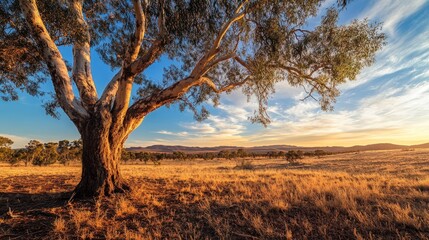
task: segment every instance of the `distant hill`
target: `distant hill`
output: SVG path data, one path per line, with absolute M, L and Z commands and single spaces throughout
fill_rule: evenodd
M 423 143 L 425 144 L 413 145 L 409 147 L 411 148 L 429 148 L 429 143 Z
M 189 153 L 216 152 L 227 150 L 231 151 L 239 149 L 243 149 L 247 151 L 247 152 L 264 153 L 272 151 L 282 151 L 297 150 L 308 151 L 323 150 L 329 152 L 348 152 L 357 151 L 380 150 L 408 149 L 411 148 L 429 148 L 429 143 L 422 144 L 416 145 L 401 145 L 386 143 L 381 143 L 377 144 L 363 145 L 358 145 L 350 147 L 335 146 L 315 147 L 304 147 L 289 145 L 277 145 L 261 146 L 249 147 L 227 146 L 205 147 L 192 147 L 176 145 L 177 146 L 163 145 L 154 145 L 146 147 L 135 147 L 127 148 L 128 151 L 141 152 L 147 152 L 170 153 L 178 151 Z

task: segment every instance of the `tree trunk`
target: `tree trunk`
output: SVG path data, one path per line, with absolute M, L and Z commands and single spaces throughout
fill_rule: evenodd
M 119 166 L 123 142 L 117 139 L 124 139 L 123 136 L 111 136 L 109 133 L 109 129 L 105 129 L 99 121 L 92 121 L 86 125 L 81 134 L 83 146 L 82 159 L 82 171 L 81 180 L 74 192 L 76 198 L 88 198 L 103 195 L 108 196 L 114 193 L 121 193 L 130 190 L 130 188 L 120 174 Z

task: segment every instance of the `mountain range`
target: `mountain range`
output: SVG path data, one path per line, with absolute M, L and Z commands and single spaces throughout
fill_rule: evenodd
M 282 151 L 297 150 L 308 151 L 323 150 L 327 152 L 352 152 L 357 151 L 380 150 L 408 149 L 423 148 L 429 148 L 429 143 L 420 144 L 416 145 L 400 145 L 388 143 L 380 143 L 378 144 L 363 145 L 359 145 L 348 147 L 336 146 L 314 147 L 304 147 L 289 145 L 277 145 L 259 146 L 249 147 L 227 146 L 205 147 L 194 147 L 175 145 L 177 146 L 163 145 L 155 145 L 144 147 L 133 147 L 127 148 L 128 151 L 139 152 L 147 152 L 166 153 L 170 153 L 179 151 L 189 153 L 216 152 L 220 151 L 225 150 L 233 151 L 239 149 L 243 149 L 248 152 L 263 153 L 274 151 Z

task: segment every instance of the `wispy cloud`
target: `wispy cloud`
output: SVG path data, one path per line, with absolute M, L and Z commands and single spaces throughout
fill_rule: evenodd
M 395 0 L 393 1 L 370 1 L 371 3 L 368 9 L 364 10 L 359 18 L 367 18 L 377 20 L 383 22 L 383 27 L 390 36 L 395 37 L 397 31 L 397 27 L 399 23 L 411 15 L 418 10 L 428 2 L 425 0 L 419 0 L 405 1 Z
M 165 135 L 178 136 L 188 136 L 189 134 L 189 133 L 184 131 L 182 132 L 172 132 L 163 130 L 161 131 L 156 132 L 156 133 Z

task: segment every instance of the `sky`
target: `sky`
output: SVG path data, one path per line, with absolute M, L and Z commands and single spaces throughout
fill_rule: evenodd
M 177 106 L 163 107 L 147 116 L 141 126 L 129 136 L 125 146 L 147 146 L 156 144 L 194 146 L 250 146 L 273 145 L 322 146 L 344 146 L 361 145 L 377 143 L 416 144 L 429 142 L 429 0 L 373 0 L 369 1 L 353 0 L 340 15 L 340 23 L 346 24 L 355 19 L 367 18 L 373 22 L 382 22 L 383 30 L 387 37 L 387 45 L 377 53 L 375 64 L 363 70 L 356 80 L 343 84 L 340 88 L 341 94 L 337 99 L 334 110 L 330 112 L 321 111 L 318 103 L 311 99 L 301 100 L 305 95 L 304 89 L 291 87 L 285 81 L 276 85 L 276 93 L 270 97 L 268 110 L 272 123 L 267 127 L 251 123 L 248 119 L 257 108 L 257 103 L 253 100 L 248 101 L 239 88 L 230 94 L 222 94 L 220 106 L 216 109 L 210 108 L 211 116 L 203 122 L 194 121 L 191 111 L 180 112 Z M 30 139 L 37 139 L 44 142 L 66 139 L 79 139 L 79 134 L 70 120 L 64 115 L 58 120 L 46 115 L 41 105 L 46 99 L 20 94 L 20 100 L 13 102 L 0 102 L 0 136 L 10 137 L 14 142 L 13 148 L 23 147 Z M 115 74 L 110 68 L 102 63 L 94 51 L 92 57 L 93 74 L 99 93 Z M 163 67 L 166 63 L 166 59 L 162 58 L 145 72 L 152 79 L 161 79 Z M 61 51 L 65 59 L 70 59 L 72 50 L 64 47 Z M 336 1 L 330 0 L 321 7 L 324 9 Z M 47 90 L 52 89 L 51 84 L 46 84 L 42 87 Z M 317 17 L 310 20 L 309 25 L 319 21 Z

